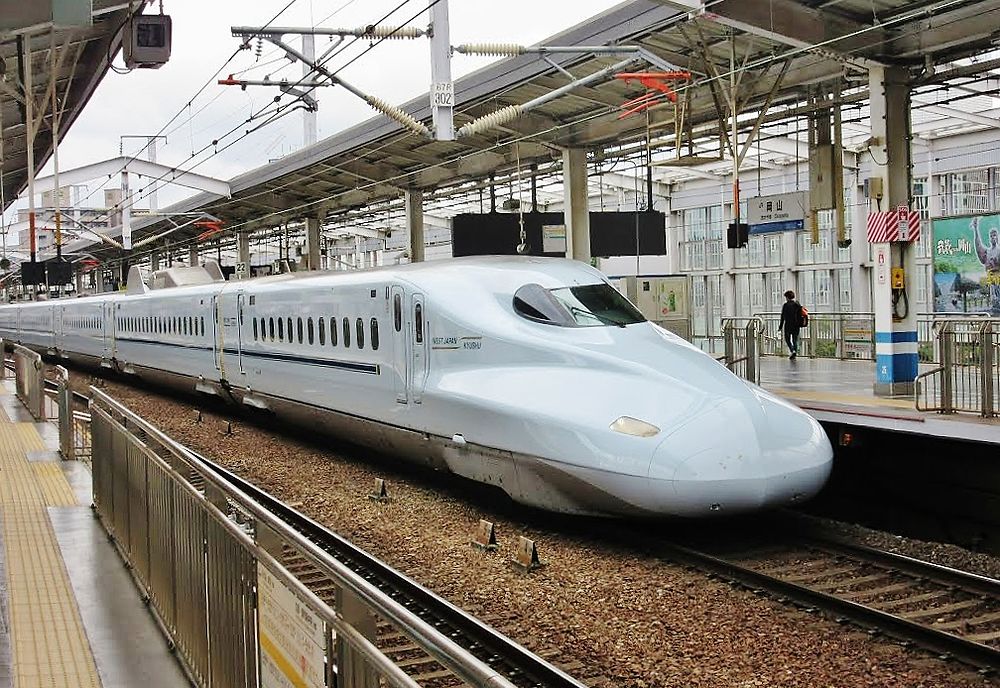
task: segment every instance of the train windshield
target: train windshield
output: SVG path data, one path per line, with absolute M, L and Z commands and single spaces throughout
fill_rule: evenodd
M 522 316 L 535 321 L 567 327 L 614 326 L 623 327 L 627 325 L 646 321 L 640 312 L 616 290 L 607 283 L 547 289 L 535 284 L 525 285 L 517 290 L 514 297 L 514 309 Z

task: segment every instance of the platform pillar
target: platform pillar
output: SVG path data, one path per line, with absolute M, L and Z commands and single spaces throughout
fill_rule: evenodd
M 189 258 L 188 262 L 189 266 L 195 266 L 199 265 L 199 253 L 197 247 L 193 247 L 189 249 Z
M 591 259 L 588 195 L 587 160 L 587 152 L 583 149 L 564 149 L 563 156 L 564 216 L 566 239 L 566 257 L 589 263 Z
M 237 271 L 235 275 L 236 279 L 247 279 L 250 275 L 250 236 L 248 231 L 241 231 L 236 234 L 237 254 Z
M 317 217 L 315 218 L 307 218 L 305 224 L 306 235 L 304 260 L 307 270 L 319 270 L 321 266 L 320 260 L 321 254 L 321 219 Z
M 82 294 L 84 286 L 83 273 L 79 268 L 75 272 L 75 291 L 77 295 Z
M 416 189 L 407 189 L 405 193 L 405 205 L 407 244 L 409 248 L 410 262 L 421 262 L 425 260 L 423 202 L 423 192 Z
M 874 262 L 872 291 L 875 316 L 875 342 L 876 365 L 874 391 L 878 396 L 895 396 L 912 395 L 918 368 L 918 347 L 916 303 L 909 304 L 910 294 L 915 295 L 916 263 L 916 247 L 910 242 L 874 243 Z M 907 69 L 900 67 L 879 67 L 869 69 L 871 103 L 873 178 L 881 178 L 883 197 L 880 202 L 870 198 L 869 211 L 889 211 L 901 206 L 911 207 L 910 90 Z M 892 289 L 892 268 L 903 268 L 904 282 L 902 289 Z
M 155 251 L 150 253 L 150 268 L 151 272 L 159 271 L 160 267 L 160 253 Z

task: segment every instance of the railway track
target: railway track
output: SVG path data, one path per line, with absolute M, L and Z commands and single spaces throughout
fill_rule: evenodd
M 744 535 L 707 544 L 692 538 L 683 542 L 660 540 L 655 545 L 663 556 L 748 588 L 757 593 L 769 593 L 782 602 L 790 601 L 809 610 L 829 613 L 839 622 L 853 622 L 875 633 L 883 633 L 909 646 L 918 646 L 945 658 L 957 659 L 986 673 L 1000 672 L 1000 584 L 998 580 L 863 546 L 819 531 L 799 526 L 770 536 Z
M 221 477 L 253 499 L 401 604 L 418 615 L 515 684 L 527 688 L 583 688 L 601 684 L 600 676 L 580 681 L 504 636 L 486 622 L 503 622 L 498 618 L 481 620 L 458 608 L 376 558 L 252 484 L 199 454 L 194 453 Z M 376 645 L 423 686 L 446 686 L 461 685 L 461 681 L 387 622 L 378 621 Z M 335 605 L 335 584 L 300 555 L 286 550 L 283 564 L 327 603 Z
M 678 541 L 652 536 L 634 544 L 649 551 L 651 541 L 656 554 L 741 585 L 757 593 L 769 593 L 780 601 L 831 614 L 838 622 L 851 622 L 946 658 L 956 659 L 987 673 L 1000 671 L 1000 581 L 864 546 L 798 526 L 763 538 L 759 531 L 705 543 L 693 538 Z M 397 599 L 438 626 L 491 666 L 500 668 L 515 683 L 526 686 L 583 685 L 568 675 L 508 640 L 482 621 L 478 621 L 241 478 L 201 457 L 226 479 Z M 455 678 L 388 624 L 378 624 L 377 644 L 423 683 L 454 686 Z M 285 564 L 330 602 L 331 582 L 321 578 L 305 560 L 289 557 Z M 608 534 L 618 541 L 632 539 L 613 526 Z M 509 620 L 484 616 L 486 622 L 501 629 Z M 583 684 L 600 685 L 604 677 L 583 678 Z M 557 657 L 558 647 L 539 653 L 547 657 Z M 566 671 L 586 671 L 582 666 L 565 666 Z M 86 401 L 86 395 L 73 393 L 78 400 Z

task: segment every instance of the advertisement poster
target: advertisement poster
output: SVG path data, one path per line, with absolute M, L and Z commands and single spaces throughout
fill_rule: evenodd
M 566 248 L 566 230 L 565 225 L 543 225 L 542 229 L 543 245 L 542 249 L 544 253 L 565 252 Z
M 984 313 L 1000 317 L 1000 215 L 990 215 L 947 218 L 933 220 L 933 241 L 932 250 L 934 278 L 933 283 L 935 312 Z

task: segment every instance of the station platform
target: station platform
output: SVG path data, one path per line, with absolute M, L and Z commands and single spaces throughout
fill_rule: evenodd
M 83 463 L 62 461 L 58 453 L 58 431 L 53 424 L 35 422 L 13 393 L 12 381 L 0 385 L 0 688 L 82 688 L 169 687 L 190 685 L 143 602 L 124 565 L 91 509 L 90 471 Z
M 854 424 L 894 431 L 1000 444 L 1000 418 L 986 419 L 970 413 L 946 414 L 917 411 L 912 397 L 891 398 L 879 397 L 874 394 L 875 365 L 874 361 L 803 358 L 792 360 L 785 357 L 768 356 L 761 359 L 760 385 L 796 404 L 821 421 L 841 422 L 852 418 Z

